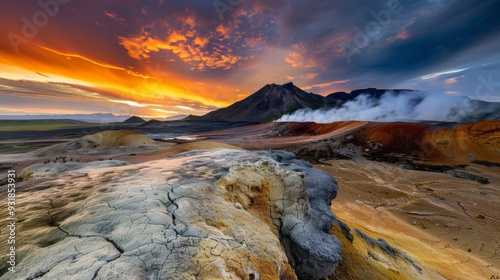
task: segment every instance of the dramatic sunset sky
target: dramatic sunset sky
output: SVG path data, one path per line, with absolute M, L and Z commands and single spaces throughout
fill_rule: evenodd
M 182 114 L 202 114 L 242 99 L 268 83 L 286 83 L 290 81 L 307 91 L 323 94 L 369 87 L 418 89 L 438 94 L 462 95 L 489 101 L 500 101 L 500 0 L 344 0 L 340 1 L 272 0 L 85 0 L 34 0 L 30 1 L 3 1 L 0 15 L 0 115 L 113 113 L 151 117 L 164 117 Z

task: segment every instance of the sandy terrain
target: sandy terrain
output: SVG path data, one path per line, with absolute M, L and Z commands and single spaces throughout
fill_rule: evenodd
M 497 168 L 490 168 L 482 166 L 470 166 L 470 170 L 489 178 L 494 184 L 483 185 L 437 173 L 406 170 L 388 164 L 367 161 L 337 160 L 328 162 L 333 166 L 315 165 L 315 167 L 326 171 L 335 176 L 339 183 L 339 193 L 333 204 L 332 208 L 337 217 L 351 227 L 361 229 L 372 237 L 381 238 L 410 254 L 418 263 L 437 270 L 446 279 L 488 279 L 493 275 L 498 275 L 500 267 L 500 206 L 498 202 L 500 198 L 500 175 Z

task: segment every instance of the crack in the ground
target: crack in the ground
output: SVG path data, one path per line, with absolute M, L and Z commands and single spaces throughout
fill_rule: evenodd
M 457 205 L 461 208 L 462 208 L 463 211 L 465 215 L 466 215 L 473 220 L 475 219 L 471 216 L 471 215 L 467 213 L 467 209 L 460 203 L 462 202 L 457 202 Z

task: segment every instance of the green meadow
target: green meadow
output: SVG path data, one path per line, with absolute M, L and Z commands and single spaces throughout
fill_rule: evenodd
M 0 132 L 3 131 L 48 131 L 60 129 L 77 128 L 94 127 L 100 125 L 98 124 L 81 122 L 69 120 L 0 120 Z

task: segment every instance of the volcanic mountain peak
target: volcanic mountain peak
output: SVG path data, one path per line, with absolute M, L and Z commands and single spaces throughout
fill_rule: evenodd
M 263 96 L 272 96 L 276 95 L 277 96 L 284 97 L 289 96 L 294 94 L 296 95 L 311 94 L 304 91 L 291 82 L 282 85 L 276 84 L 275 83 L 266 85 L 254 94 L 255 95 L 260 97 Z
M 228 107 L 217 110 L 199 118 L 202 119 L 220 120 L 231 121 L 236 121 L 259 122 L 274 120 L 287 113 L 291 113 L 299 109 L 308 108 L 321 108 L 325 103 L 325 98 L 322 96 L 306 92 L 291 83 L 281 85 L 275 84 L 268 84 L 253 94 L 243 100 L 239 101 Z
M 283 90 L 283 89 L 290 90 L 299 89 L 300 91 L 300 88 L 299 88 L 292 83 L 294 82 L 290 82 L 288 83 L 280 85 L 274 83 L 266 85 L 272 89 Z

